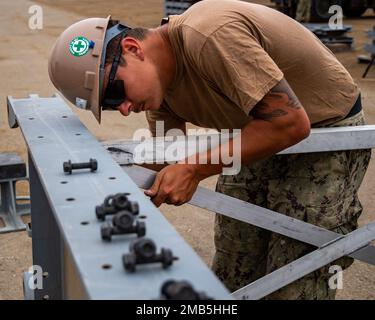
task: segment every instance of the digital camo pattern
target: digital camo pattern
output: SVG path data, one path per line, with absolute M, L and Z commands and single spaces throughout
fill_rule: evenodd
M 277 155 L 267 160 L 248 166 L 243 166 L 240 173 L 234 176 L 220 176 L 217 185 L 217 191 L 237 198 L 339 233 L 346 234 L 357 228 L 357 219 L 363 211 L 357 192 L 365 174 L 371 155 L 371 149 L 359 150 L 289 155 Z M 267 231 L 216 213 L 215 226 L 215 245 L 216 249 L 212 269 L 230 290 L 234 291 L 314 250 L 314 247 L 278 234 Z M 331 276 L 326 266 L 269 295 L 265 299 L 334 299 L 336 291 L 329 288 L 328 281 Z M 363 112 L 344 120 L 330 126 L 351 126 L 364 124 Z M 332 263 L 332 265 L 339 265 L 344 269 L 352 264 L 353 258 L 345 257 Z

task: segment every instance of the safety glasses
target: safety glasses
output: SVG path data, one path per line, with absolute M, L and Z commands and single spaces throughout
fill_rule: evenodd
M 125 101 L 126 97 L 125 89 L 123 80 L 115 80 L 116 75 L 119 63 L 120 63 L 122 50 L 121 49 L 121 41 L 124 37 L 124 33 L 122 33 L 112 65 L 110 71 L 108 83 L 103 97 L 102 104 L 102 110 L 117 110 L 119 106 Z

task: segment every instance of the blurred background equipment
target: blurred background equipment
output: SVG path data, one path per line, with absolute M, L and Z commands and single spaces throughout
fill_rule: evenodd
M 353 26 L 349 25 L 344 25 L 335 29 L 330 28 L 328 24 L 320 23 L 322 24 L 316 23 L 303 23 L 303 25 L 317 36 L 322 42 L 324 44 L 329 47 L 332 51 L 336 51 L 333 46 L 338 45 L 344 45 L 349 50 L 352 46 L 353 42 L 353 38 L 346 35 L 347 32 L 351 32 Z
M 372 8 L 375 13 L 375 0 L 271 0 L 275 5 L 276 9 L 302 22 L 323 22 L 328 20 L 333 15 L 328 12 L 331 5 L 338 5 L 342 7 L 344 15 L 349 18 L 360 17 L 368 8 Z
M 175 15 L 181 14 L 186 10 L 192 5 L 201 0 L 177 0 L 171 1 L 165 0 L 164 3 L 164 16 Z
M 367 31 L 367 35 L 372 39 L 372 42 L 365 45 L 364 49 L 371 55 L 367 56 L 362 55 L 358 56 L 358 62 L 361 63 L 368 63 L 368 64 L 364 73 L 363 74 L 362 78 L 365 78 L 371 67 L 374 64 L 375 60 L 375 25 L 371 31 Z
M 375 0 L 271 0 L 271 2 L 275 4 L 276 9 L 293 18 L 301 22 L 327 22 L 332 15 L 329 11 L 329 8 L 334 5 L 338 5 L 342 7 L 345 17 L 350 18 L 360 17 L 368 8 L 372 8 L 375 14 Z M 182 13 L 195 3 L 201 0 L 173 0 L 175 1 L 164 0 L 164 16 L 179 14 Z

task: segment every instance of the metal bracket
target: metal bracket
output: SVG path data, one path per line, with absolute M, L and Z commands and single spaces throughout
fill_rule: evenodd
M 0 228 L 0 233 L 6 233 L 25 230 L 26 226 L 21 217 L 30 214 L 30 203 L 19 203 L 20 200 L 25 201 L 29 200 L 29 197 L 17 197 L 16 192 L 16 181 L 28 180 L 29 179 L 26 177 L 23 178 L 16 178 L 4 180 L 0 180 L 0 190 L 1 194 L 0 207 L 0 217 L 3 222 L 5 226 Z

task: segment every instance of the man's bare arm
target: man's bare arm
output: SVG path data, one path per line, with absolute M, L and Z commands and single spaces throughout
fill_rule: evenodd
M 270 157 L 280 151 L 297 143 L 307 137 L 310 132 L 310 122 L 306 113 L 303 107 L 285 79 L 283 79 L 251 110 L 250 114 L 254 119 L 247 124 L 241 131 L 241 162 L 245 165 Z M 197 174 L 202 178 L 221 173 L 224 166 L 221 162 L 220 164 L 202 165 L 196 165 Z M 220 154 L 220 146 L 207 153 L 208 162 L 209 164 L 214 152 L 216 157 Z M 233 139 L 229 141 L 229 149 L 233 155 Z M 197 158 L 197 155 L 192 156 Z
M 254 118 L 241 131 L 241 151 L 233 149 L 234 142 L 238 141 L 238 135 L 225 144 L 203 153 L 194 155 L 176 165 L 168 166 L 159 172 L 151 188 L 144 193 L 151 197 L 154 204 L 158 206 L 165 202 L 177 205 L 187 202 L 191 199 L 200 181 L 205 178 L 222 172 L 224 164 L 220 156 L 220 148 L 224 146 L 229 149 L 231 155 L 233 155 L 233 150 L 241 153 L 242 164 L 250 164 L 258 160 L 264 159 L 294 144 L 307 137 L 310 131 L 310 123 L 306 113 L 284 78 L 280 83 L 273 88 L 252 110 L 251 114 Z M 189 164 L 191 160 L 196 160 L 206 158 L 208 164 Z M 220 159 L 219 164 L 211 164 L 211 159 Z

